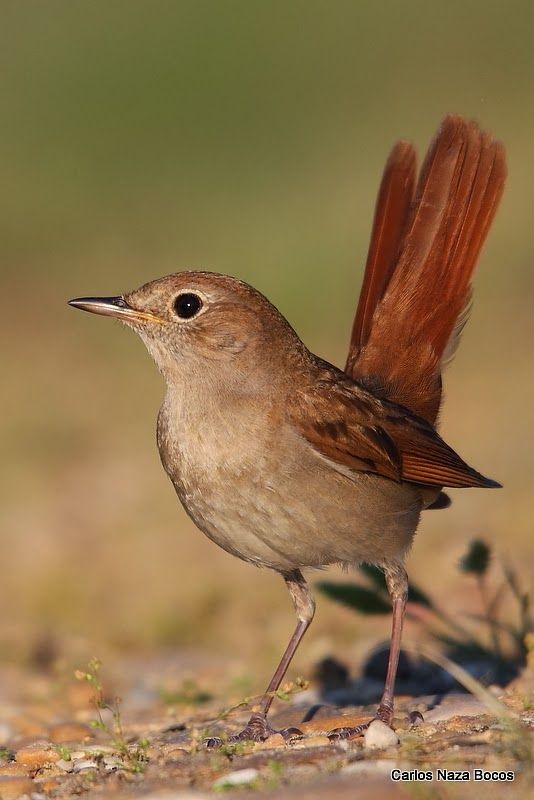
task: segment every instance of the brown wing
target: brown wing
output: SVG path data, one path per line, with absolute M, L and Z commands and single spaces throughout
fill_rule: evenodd
M 375 310 L 386 289 L 398 259 L 414 192 L 416 173 L 416 155 L 412 144 L 400 141 L 393 147 L 385 167 L 376 204 L 373 225 L 365 272 L 357 310 L 353 325 L 349 350 L 345 371 L 350 374 L 361 349 L 368 339 Z
M 392 268 L 387 286 L 375 308 L 366 340 L 349 366 L 349 374 L 381 388 L 382 395 L 409 408 L 432 423 L 436 420 L 441 398 L 441 373 L 443 356 L 451 353 L 462 325 L 462 315 L 469 301 L 471 276 L 503 191 L 506 172 L 503 146 L 479 130 L 478 124 L 450 115 L 443 122 L 423 164 L 398 260 Z M 367 319 L 368 298 L 366 291 L 362 295 L 362 315 Z
M 468 465 L 439 436 L 431 425 L 411 414 L 409 410 L 390 402 L 381 400 L 332 368 L 324 366 L 320 371 L 318 380 L 305 390 L 300 390 L 288 401 L 287 414 L 292 425 L 317 453 L 328 459 L 342 471 L 370 472 L 395 480 L 433 486 L 466 487 L 491 487 L 500 485 L 483 476 Z

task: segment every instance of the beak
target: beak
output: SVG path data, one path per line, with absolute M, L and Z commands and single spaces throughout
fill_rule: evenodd
M 89 312 L 102 315 L 115 317 L 125 322 L 132 321 L 147 320 L 163 324 L 162 319 L 148 312 L 144 312 L 136 310 L 129 305 L 122 295 L 112 297 L 83 297 L 73 299 L 67 302 L 71 306 Z

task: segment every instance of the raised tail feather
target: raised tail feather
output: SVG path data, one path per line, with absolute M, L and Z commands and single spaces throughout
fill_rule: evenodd
M 471 295 L 470 281 L 478 257 L 501 197 L 506 175 L 504 148 L 476 124 L 455 116 L 448 116 L 444 120 L 428 152 L 420 173 L 414 196 L 415 154 L 411 145 L 400 142 L 393 148 L 384 173 L 377 203 L 370 247 L 345 370 L 350 376 L 371 384 L 374 390 L 434 424 L 439 410 L 441 398 L 441 373 L 444 363 L 452 354 L 466 319 Z

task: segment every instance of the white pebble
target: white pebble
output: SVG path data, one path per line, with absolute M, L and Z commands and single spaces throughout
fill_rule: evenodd
M 212 789 L 216 789 L 225 787 L 243 785 L 249 784 L 256 780 L 259 776 L 259 771 L 252 768 L 247 768 L 228 773 L 218 778 L 212 785 Z
M 380 720 L 374 720 L 367 729 L 364 736 L 364 746 L 366 749 L 385 748 L 395 746 L 399 743 L 399 739 L 396 733 L 388 726 Z
M 97 769 L 98 767 L 97 762 L 90 760 L 82 760 L 75 762 L 73 771 L 78 772 L 89 769 Z

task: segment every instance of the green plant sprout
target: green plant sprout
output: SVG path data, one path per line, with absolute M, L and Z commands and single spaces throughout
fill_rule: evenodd
M 71 749 L 63 744 L 56 744 L 55 749 L 61 759 L 68 762 L 71 761 Z
M 92 728 L 100 730 L 108 736 L 116 753 L 122 764 L 123 768 L 133 773 L 143 773 L 146 767 L 147 759 L 146 751 L 149 744 L 148 739 L 140 739 L 133 743 L 127 741 L 124 732 L 121 714 L 121 699 L 116 696 L 111 704 L 106 698 L 100 676 L 101 662 L 97 657 L 90 660 L 86 671 L 76 670 L 75 677 L 90 684 L 94 691 L 93 701 L 95 706 L 97 717 L 90 723 Z M 110 711 L 112 722 L 108 724 L 103 715 L 103 711 Z

